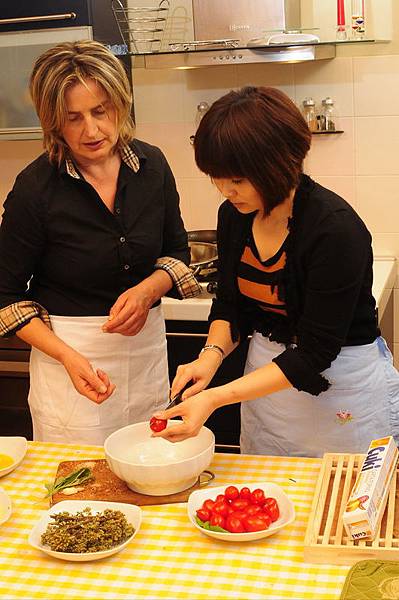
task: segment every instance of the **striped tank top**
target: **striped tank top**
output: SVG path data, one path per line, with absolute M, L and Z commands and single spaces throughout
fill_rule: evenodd
M 285 316 L 287 315 L 286 306 L 284 300 L 284 294 L 282 274 L 286 261 L 286 239 L 275 255 L 265 261 L 260 261 L 259 254 L 252 233 L 251 234 L 244 248 L 239 264 L 237 276 L 239 289 L 242 294 L 254 302 L 258 307 L 267 312 L 269 311 Z

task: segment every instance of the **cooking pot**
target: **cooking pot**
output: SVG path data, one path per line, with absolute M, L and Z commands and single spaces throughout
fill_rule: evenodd
M 216 230 L 206 230 L 193 230 L 188 232 L 188 240 L 195 242 L 203 242 L 212 243 L 216 244 L 217 234 Z
M 204 276 L 216 271 L 216 263 L 218 256 L 217 251 L 217 247 L 215 243 L 191 241 L 188 241 L 191 255 L 190 266 L 195 276 L 199 275 Z

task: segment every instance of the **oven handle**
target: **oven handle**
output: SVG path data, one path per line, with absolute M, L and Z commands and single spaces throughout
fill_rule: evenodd
M 29 23 L 45 21 L 56 20 L 73 20 L 77 17 L 76 13 L 72 12 L 70 13 L 60 14 L 46 15 L 40 16 L 20 17 L 5 19 L 0 19 L 0 25 L 16 24 L 23 23 Z
M 29 373 L 29 362 L 10 361 L 6 361 L 0 360 L 0 376 L 4 373 Z

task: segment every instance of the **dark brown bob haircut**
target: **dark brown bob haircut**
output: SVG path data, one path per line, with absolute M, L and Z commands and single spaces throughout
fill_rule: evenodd
M 195 159 L 200 170 L 213 178 L 247 178 L 257 190 L 263 199 L 266 214 L 288 197 L 291 190 L 298 185 L 303 166 L 303 162 L 311 143 L 311 133 L 300 111 L 285 93 L 273 87 L 245 87 L 237 91 L 231 91 L 213 103 L 200 122 L 194 141 Z

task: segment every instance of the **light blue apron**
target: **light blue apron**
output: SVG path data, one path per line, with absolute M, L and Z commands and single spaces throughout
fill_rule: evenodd
M 241 453 L 250 454 L 320 457 L 326 452 L 366 453 L 370 440 L 392 434 L 399 443 L 399 373 L 392 365 L 392 356 L 382 337 L 367 345 L 344 347 L 329 369 L 322 374 L 331 382 L 330 388 L 317 396 L 292 388 L 253 400 L 241 403 Z M 250 343 L 245 372 L 248 373 L 268 363 L 284 350 L 284 346 L 268 339 L 256 332 Z

